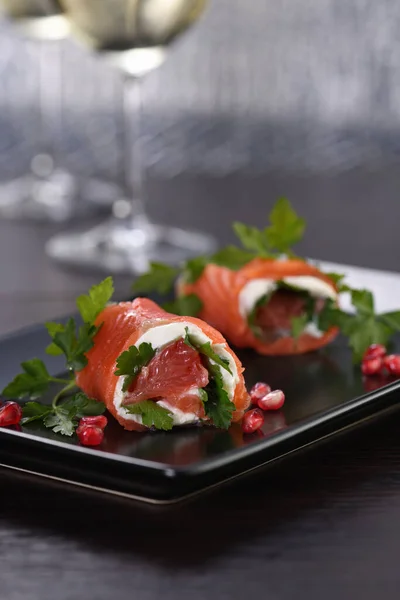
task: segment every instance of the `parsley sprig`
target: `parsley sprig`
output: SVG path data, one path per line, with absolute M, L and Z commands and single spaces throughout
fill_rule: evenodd
M 156 352 L 150 343 L 142 343 L 138 348 L 134 345 L 120 355 L 117 360 L 117 370 L 115 371 L 115 375 L 120 376 L 125 376 L 124 382 L 122 390 L 124 392 L 128 390 L 131 384 L 140 372 L 142 368 L 148 364 L 155 355 Z
M 325 330 L 332 326 L 337 326 L 343 335 L 347 337 L 349 346 L 352 350 L 354 363 L 360 362 L 366 349 L 372 344 L 379 343 L 387 346 L 394 334 L 400 331 L 400 311 L 396 311 L 378 314 L 376 313 L 374 296 L 369 290 L 361 289 L 352 289 L 347 286 L 343 286 L 342 291 L 350 293 L 351 301 L 354 308 L 354 313 L 348 313 L 343 311 L 331 302 L 327 302 L 318 319 L 320 329 Z
M 172 429 L 173 425 L 173 417 L 169 411 L 152 400 L 144 400 L 138 403 L 126 406 L 126 411 L 131 414 L 140 415 L 142 419 L 142 424 L 150 428 L 154 427 L 155 429 L 167 431 Z
M 286 198 L 279 198 L 269 215 L 270 225 L 263 229 L 237 222 L 233 223 L 233 229 L 240 243 L 238 246 L 230 245 L 209 256 L 199 256 L 184 263 L 181 268 L 175 268 L 156 262 L 150 263 L 150 268 L 148 272 L 138 278 L 133 284 L 132 289 L 135 293 L 157 293 L 163 295 L 168 295 L 173 291 L 175 282 L 178 278 L 189 284 L 194 283 L 200 278 L 207 264 L 214 264 L 234 270 L 240 269 L 253 259 L 258 257 L 269 258 L 276 258 L 284 254 L 295 256 L 291 247 L 302 239 L 305 227 L 305 220 L 298 216 L 289 202 Z M 187 295 L 179 295 L 175 300 L 164 305 L 165 309 L 176 314 L 187 316 L 197 316 L 202 308 L 202 302 L 194 293 Z
M 94 339 L 102 325 L 95 325 L 95 321 L 112 297 L 114 289 L 112 279 L 110 276 L 98 285 L 93 286 L 87 295 L 80 296 L 77 300 L 77 306 L 83 321 L 82 325 L 78 327 L 74 318 L 69 319 L 66 324 L 50 322 L 45 325 L 52 341 L 46 349 L 47 354 L 55 356 L 64 354 L 68 375 L 64 377 L 53 377 L 42 360 L 37 358 L 21 363 L 22 371 L 2 392 L 2 397 L 18 400 L 27 399 L 23 407 L 22 425 L 41 420 L 45 426 L 62 435 L 71 436 L 74 432 L 79 419 L 83 416 L 101 415 L 105 410 L 104 404 L 90 398 L 76 389 L 75 372 L 81 371 L 87 364 L 86 353 L 94 346 Z M 42 398 L 54 388 L 56 389 L 51 404 L 35 401 Z

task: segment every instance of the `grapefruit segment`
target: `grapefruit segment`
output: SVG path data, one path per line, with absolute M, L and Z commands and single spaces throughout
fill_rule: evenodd
M 181 338 L 162 349 L 150 362 L 147 366 L 142 369 L 129 388 L 124 398 L 123 405 L 133 404 L 149 399 L 165 399 L 173 406 L 177 407 L 186 412 L 198 412 L 187 409 L 201 403 L 198 395 L 193 393 L 193 388 L 197 389 L 206 386 L 209 380 L 208 370 L 203 366 L 198 352 L 187 345 Z

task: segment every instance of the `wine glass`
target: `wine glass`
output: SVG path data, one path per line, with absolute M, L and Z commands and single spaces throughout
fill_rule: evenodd
M 120 199 L 113 205 L 113 217 L 106 222 L 89 230 L 62 233 L 51 239 L 45 248 L 51 257 L 66 264 L 100 269 L 115 273 L 120 272 L 141 273 L 147 270 L 150 261 L 160 261 L 171 264 L 177 264 L 188 258 L 215 250 L 215 240 L 206 234 L 152 223 L 147 215 L 143 198 L 143 185 L 141 154 L 141 80 L 148 73 L 162 64 L 166 57 L 168 45 L 199 18 L 206 4 L 206 0 L 60 0 L 71 23 L 71 31 L 76 38 L 96 51 L 113 65 L 121 70 L 124 78 L 125 130 L 124 135 L 125 181 L 126 199 Z
M 61 51 L 57 44 L 52 44 L 49 50 L 49 44 L 44 42 L 59 41 L 68 37 L 70 30 L 70 23 L 62 13 L 62 8 L 57 0 L 0 0 L 0 8 L 17 26 L 21 33 L 41 43 L 36 43 L 39 54 L 39 70 L 40 114 L 39 123 L 42 138 L 40 152 L 32 158 L 30 173 L 0 185 L 0 216 L 8 218 L 31 218 L 54 221 L 65 221 L 76 215 L 93 211 L 96 204 L 110 204 L 119 192 L 116 185 L 97 179 L 77 176 L 62 168 L 49 141 L 50 135 L 46 135 L 46 107 L 53 109 L 55 93 L 57 109 L 61 107 L 61 90 L 52 86 L 50 99 L 45 92 L 50 86 L 50 79 L 61 80 Z

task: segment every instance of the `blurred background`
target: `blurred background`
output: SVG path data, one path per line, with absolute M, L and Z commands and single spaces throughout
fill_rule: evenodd
M 287 195 L 310 224 L 301 251 L 321 259 L 396 270 L 397 266 L 399 201 L 400 109 L 400 7 L 392 0 L 351 0 L 310 0 L 270 2 L 263 0 L 211 0 L 202 18 L 170 47 L 166 62 L 141 81 L 143 104 L 140 130 L 146 204 L 150 218 L 172 225 L 209 232 L 219 246 L 231 240 L 230 223 L 234 219 L 260 224 L 278 195 Z M 46 134 L 66 168 L 85 177 L 94 177 L 120 186 L 123 179 L 125 128 L 123 83 L 120 73 L 100 57 L 69 40 L 52 43 L 47 49 L 22 35 L 4 18 L 0 23 L 0 182 L 26 173 L 41 138 L 40 106 L 41 101 Z M 55 233 L 72 225 L 0 220 L 0 274 L 4 283 L 2 295 L 40 292 L 56 296 L 54 313 L 69 308 L 72 297 L 84 282 L 99 279 L 94 273 L 61 269 L 44 254 L 44 243 Z M 17 270 L 4 257 L 11 244 L 14 258 L 20 254 Z M 28 320 L 40 319 L 45 311 L 41 307 Z M 128 106 L 128 120 L 135 121 L 135 109 Z M 121 283 L 121 293 L 126 293 L 126 283 Z M 8 307 L 12 317 L 16 308 Z
M 400 45 L 398 39 L 400 9 L 393 0 L 354 0 L 344 3 L 339 0 L 312 0 L 269 2 L 262 0 L 213 0 L 197 25 L 171 47 L 167 61 L 144 81 L 144 160 L 151 172 L 166 177 L 188 172 L 221 175 L 234 172 L 263 173 L 266 169 L 285 168 L 301 170 L 348 170 L 360 165 L 373 167 L 397 161 L 400 151 Z M 121 132 L 120 104 L 121 78 L 113 69 L 70 42 L 60 42 L 63 67 L 62 87 L 63 123 L 53 122 L 52 133 L 72 168 L 118 179 L 118 137 Z M 1 24 L 0 49 L 0 174 L 3 179 L 27 166 L 37 143 L 35 118 L 38 102 L 38 50 L 35 43 L 16 36 L 16 30 L 3 20 Z M 59 96 L 58 81 L 52 82 L 51 54 L 60 51 L 54 47 L 49 50 L 49 81 L 54 83 L 55 102 Z

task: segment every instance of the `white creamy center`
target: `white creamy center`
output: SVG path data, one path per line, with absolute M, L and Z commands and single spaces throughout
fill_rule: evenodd
M 274 280 L 264 278 L 255 279 L 247 283 L 242 289 L 239 295 L 239 308 L 241 315 L 245 318 L 251 313 L 258 301 L 264 296 L 269 294 L 275 290 L 277 286 Z
M 290 286 L 298 288 L 298 289 L 307 291 L 312 297 L 336 300 L 338 296 L 336 291 L 327 282 L 312 276 L 291 276 L 283 279 L 283 282 Z
M 236 386 L 239 381 L 239 377 L 234 359 L 226 348 L 226 344 L 213 344 L 211 339 L 195 324 L 188 322 L 180 322 L 156 326 L 146 331 L 137 341 L 135 345 L 137 348 L 143 343 L 150 343 L 155 351 L 156 350 L 178 339 L 186 337 L 186 328 L 190 336 L 196 344 L 201 345 L 210 342 L 215 353 L 222 358 L 228 361 L 232 375 L 225 369 L 221 368 L 221 373 L 224 387 L 231 401 L 233 398 Z M 142 424 L 141 416 L 128 413 L 122 405 L 125 394 L 122 390 L 125 376 L 121 376 L 117 383 L 114 396 L 114 405 L 119 415 L 124 418 Z M 176 408 L 170 406 L 166 400 L 162 399 L 157 403 L 169 410 L 173 416 L 173 425 L 178 425 L 194 423 L 200 419 L 193 413 L 186 413 Z

